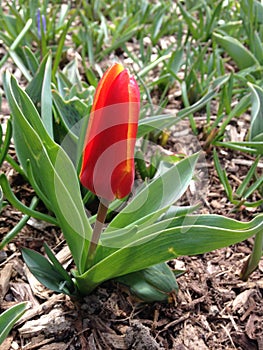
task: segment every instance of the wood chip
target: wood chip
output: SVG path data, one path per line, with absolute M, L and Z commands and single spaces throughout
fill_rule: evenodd
M 1 345 L 0 348 L 2 350 L 9 350 L 11 349 L 11 345 L 13 341 L 13 336 L 8 336 L 10 337 L 7 337 Z
M 56 255 L 56 257 L 61 264 L 65 267 L 65 264 L 67 264 L 71 262 L 72 260 L 72 255 L 70 251 L 68 246 L 66 246 L 62 248 L 63 249 L 59 251 Z
M 45 302 L 40 305 L 36 306 L 35 307 L 28 310 L 25 313 L 20 319 L 17 323 L 18 325 L 22 324 L 36 316 L 43 314 L 45 312 L 47 312 L 56 305 L 60 302 L 65 299 L 65 296 L 62 294 L 54 294 L 52 297 Z
M 250 160 L 242 159 L 237 158 L 239 159 L 235 159 L 231 160 L 234 161 L 232 162 L 238 165 L 242 165 L 246 166 L 251 167 L 254 162 L 255 161 Z M 263 168 L 263 163 L 259 162 L 257 165 L 258 168 Z
M 261 339 L 263 338 L 262 321 L 262 317 L 259 316 L 255 314 L 251 314 L 248 321 L 246 325 L 246 332 L 250 339 Z
M 232 307 L 234 312 L 238 312 L 239 314 L 243 314 L 245 306 L 247 303 L 249 298 L 256 294 L 256 290 L 252 289 L 249 289 L 237 295 L 232 304 Z
M 4 267 L 0 273 L 0 302 L 2 302 L 9 288 L 9 284 L 12 273 L 13 265 L 13 263 L 7 263 Z
M 53 341 L 54 341 L 55 338 L 51 337 L 52 338 L 45 339 L 43 335 L 40 335 L 31 339 L 30 343 L 23 347 L 23 350 L 32 350 L 40 347 L 41 346 L 48 344 Z
M 14 283 L 10 283 L 10 287 L 13 294 L 18 302 L 27 301 L 29 301 L 30 302 L 32 307 L 37 307 L 39 306 L 39 302 L 38 301 L 33 294 L 29 284 L 22 282 L 18 282 Z
M 126 344 L 125 343 L 125 336 L 121 336 L 116 334 L 106 333 L 101 333 L 101 334 L 105 340 L 105 342 L 109 344 L 113 350 L 114 349 L 127 350 L 128 348 Z
M 57 336 L 66 332 L 70 330 L 71 324 L 65 317 L 63 309 L 59 308 L 56 308 L 51 310 L 48 314 L 42 315 L 40 318 L 29 321 L 26 322 L 19 330 L 20 335 L 25 338 L 35 336 L 41 333 L 48 337 L 55 335 Z

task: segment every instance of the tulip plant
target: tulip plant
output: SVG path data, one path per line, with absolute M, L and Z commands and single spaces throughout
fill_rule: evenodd
M 165 262 L 180 256 L 200 254 L 239 242 L 263 231 L 263 215 L 259 215 L 249 222 L 241 222 L 218 215 L 192 215 L 196 207 L 178 208 L 174 203 L 183 195 L 193 177 L 199 154 L 193 154 L 171 165 L 161 163 L 155 175 L 148 183 L 144 183 L 131 195 L 135 175 L 134 166 L 134 153 L 136 145 L 136 134 L 141 135 L 141 128 L 146 126 L 144 118 L 139 120 L 140 98 L 139 89 L 135 80 L 121 64 L 116 63 L 107 70 L 98 85 L 89 118 L 82 123 L 82 132 L 87 135 L 79 139 L 79 147 L 83 149 L 82 158 L 74 164 L 61 145 L 57 144 L 52 137 L 52 125 L 53 121 L 43 107 L 40 114 L 28 94 L 19 86 L 14 77 L 7 72 L 4 77 L 4 88 L 10 106 L 14 141 L 17 155 L 23 174 L 51 214 L 40 213 L 32 207 L 27 207 L 17 200 L 12 193 L 5 176 L 1 175 L 0 181 L 5 198 L 27 215 L 47 221 L 60 227 L 73 257 L 74 266 L 70 272 L 66 271 L 49 247 L 45 244 L 45 256 L 29 249 L 23 249 L 23 257 L 31 272 L 48 288 L 71 295 L 87 295 L 103 282 L 112 278 L 130 287 L 131 291 L 144 301 L 166 300 L 177 291 L 176 275 Z M 83 198 L 87 190 L 98 196 L 100 203 L 94 226 L 94 218 L 88 218 Z M 112 208 L 117 200 L 126 201 L 126 205 L 106 226 L 104 223 L 108 208 Z

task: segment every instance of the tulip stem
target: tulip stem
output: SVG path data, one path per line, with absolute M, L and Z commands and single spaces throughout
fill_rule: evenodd
M 97 215 L 94 227 L 92 234 L 92 236 L 88 252 L 88 257 L 87 259 L 88 267 L 90 267 L 94 258 L 96 250 L 101 234 L 108 210 L 109 202 L 104 199 L 100 201 L 97 213 Z

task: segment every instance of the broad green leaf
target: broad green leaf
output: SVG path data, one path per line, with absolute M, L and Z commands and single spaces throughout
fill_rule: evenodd
M 51 58 L 50 53 L 44 57 L 34 77 L 28 85 L 26 91 L 34 103 L 36 107 L 40 106 L 41 112 L 41 117 L 45 128 L 50 137 L 53 138 L 53 130 L 52 107 L 51 82 Z
M 215 215 L 203 215 L 195 216 L 185 217 L 185 225 L 181 216 L 169 225 L 175 225 L 159 231 L 155 231 L 163 222 L 158 223 L 156 227 L 149 227 L 143 230 L 149 233 L 143 237 L 122 248 L 115 251 L 93 266 L 85 273 L 80 276 L 76 273 L 75 274 L 77 284 L 83 293 L 88 293 L 104 280 L 113 278 L 144 269 L 153 265 L 170 260 L 182 255 L 192 255 L 201 254 L 233 244 L 244 240 L 262 231 L 263 227 L 263 215 L 259 215 L 251 221 L 245 223 Z M 184 224 L 180 227 L 180 221 Z
M 72 85 L 68 78 L 62 72 L 58 71 L 56 75 L 57 81 L 57 85 L 59 93 L 62 97 L 62 98 L 66 98 L 67 92 L 71 89 Z
M 257 59 L 261 64 L 262 66 L 263 62 L 263 46 L 261 38 L 258 32 L 254 31 L 253 39 L 254 41 L 254 52 Z
M 77 85 L 80 90 L 81 90 L 82 87 L 81 78 L 78 67 L 78 60 L 75 58 L 66 65 L 63 69 L 63 73 L 69 80 L 72 85 Z
M 165 262 L 145 269 L 140 271 L 134 272 L 117 278 L 116 280 L 121 283 L 127 285 L 134 294 L 141 299 L 146 302 L 167 301 L 171 298 L 172 294 L 178 292 L 178 285 L 175 276 L 172 271 Z
M 15 66 L 17 66 L 20 70 L 24 76 L 27 80 L 27 81 L 31 81 L 32 79 L 32 77 L 29 71 L 25 65 L 23 61 L 19 55 L 14 51 L 10 50 L 9 53 L 10 56 L 14 62 Z
M 2 313 L 0 315 L 0 345 L 1 345 L 7 336 L 14 325 L 21 317 L 26 310 L 27 306 L 27 302 L 23 302 L 18 304 L 11 307 Z
M 29 47 L 25 46 L 23 49 L 24 54 L 27 64 L 28 67 L 30 71 L 33 76 L 35 75 L 37 71 L 39 66 L 39 62 L 35 55 L 31 50 Z
M 141 239 L 150 236 L 155 232 L 160 232 L 167 229 L 177 227 L 190 227 L 194 225 L 206 225 L 211 227 L 216 226 L 227 229 L 230 224 L 233 229 L 238 229 L 239 225 L 238 221 L 233 222 L 229 219 L 222 216 L 209 215 L 205 216 L 191 215 L 184 215 L 186 216 L 170 217 L 166 218 L 164 215 L 164 219 L 143 228 L 136 226 L 122 229 L 105 234 L 102 234 L 101 244 L 98 248 L 98 253 L 100 259 L 97 258 L 96 261 L 102 260 L 115 251 L 128 245 L 134 244 Z M 244 229 L 248 226 L 243 225 Z
M 154 221 L 175 202 L 177 201 L 186 190 L 193 176 L 194 170 L 199 154 L 197 153 L 177 163 L 165 172 L 155 179 L 135 196 L 133 200 L 113 219 L 104 232 L 108 232 L 117 228 L 121 228 L 136 224 L 139 225 L 144 224 L 149 225 L 149 223 Z
M 74 284 L 68 273 L 64 268 L 60 262 L 58 260 L 52 251 L 46 243 L 44 243 L 44 248 L 46 253 L 54 268 L 67 283 L 70 290 L 72 293 L 74 290 Z
M 234 38 L 229 36 L 223 36 L 217 33 L 213 33 L 213 37 L 218 44 L 224 49 L 235 62 L 239 68 L 240 70 L 245 69 L 255 65 L 259 67 L 259 63 L 256 58 L 241 42 Z
M 51 83 L 51 70 L 52 60 L 50 54 L 47 59 L 43 80 L 42 86 L 41 97 L 41 117 L 46 130 L 51 138 L 53 139 L 53 123 L 52 108 L 52 104 Z
M 51 209 L 54 213 L 60 226 L 62 229 L 73 256 L 75 262 L 79 270 L 83 272 L 87 257 L 87 251 L 91 234 L 91 228 L 87 218 L 81 197 L 80 190 L 75 168 L 62 148 L 53 142 L 47 133 L 42 123 L 37 111 L 32 102 L 26 94 L 9 75 L 5 75 L 5 89 L 8 101 L 13 115 L 14 135 L 14 141 L 18 157 L 24 169 L 28 169 L 28 159 L 30 162 L 33 176 L 41 192 L 43 192 L 52 205 Z
M 255 16 L 255 18 L 258 23 L 263 24 L 263 4 L 259 1 L 255 0 L 257 1 L 253 1 L 254 10 Z
M 251 123 L 249 137 L 249 141 L 263 141 L 263 92 L 262 88 L 254 84 L 248 83 L 249 88 L 251 89 L 252 95 L 252 102 L 251 119 Z M 258 139 L 260 134 L 262 138 Z
M 68 284 L 64 277 L 65 276 L 58 271 L 54 265 L 49 262 L 46 258 L 39 253 L 27 248 L 22 248 L 22 255 L 24 260 L 32 274 L 45 286 L 50 289 L 59 293 L 72 294 L 68 288 Z
M 53 91 L 53 97 L 55 105 L 59 113 L 61 121 L 66 131 L 71 134 L 75 141 L 77 142 L 81 131 L 82 123 L 82 119 L 88 115 L 89 111 L 88 106 L 79 99 L 75 98 L 67 101 L 63 99 L 57 91 Z

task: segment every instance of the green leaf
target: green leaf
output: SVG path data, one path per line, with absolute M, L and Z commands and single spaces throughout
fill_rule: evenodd
M 252 101 L 251 120 L 251 124 L 250 128 L 249 141 L 263 141 L 263 89 L 260 87 L 254 84 L 248 83 L 249 88 L 251 89 L 252 95 Z
M 259 215 L 250 222 L 239 222 L 235 220 L 216 215 L 194 215 L 192 216 L 180 217 L 168 222 L 161 222 L 141 230 L 140 237 L 122 248 L 117 250 L 110 254 L 93 266 L 85 273 L 82 275 L 75 274 L 76 282 L 79 288 L 82 293 L 88 293 L 103 281 L 147 268 L 156 264 L 170 260 L 183 255 L 192 255 L 201 254 L 233 244 L 244 240 L 263 230 L 263 215 Z
M 152 182 L 137 194 L 134 198 L 111 222 L 108 226 L 104 233 L 109 232 L 118 228 L 128 227 L 130 225 L 148 225 L 155 220 L 172 205 L 175 201 L 179 199 L 186 190 L 193 176 L 194 170 L 199 154 L 197 153 L 177 163 L 165 172 L 152 181 Z
M 241 272 L 241 278 L 245 281 L 247 280 L 249 276 L 257 267 L 262 257 L 263 253 L 263 229 L 262 231 L 258 233 L 255 237 L 254 243 L 253 250 L 248 260 L 249 261 L 246 261 L 244 266 Z
M 68 78 L 62 72 L 58 71 L 56 75 L 57 81 L 57 86 L 59 93 L 62 97 L 64 99 L 66 98 L 68 90 L 70 90 L 72 87 L 72 85 Z
M 248 153 L 263 155 L 263 142 L 254 142 L 256 141 L 250 142 L 243 141 L 241 142 L 216 142 L 215 145 L 221 147 L 225 147 L 236 150 L 246 152 L 250 152 Z
M 143 270 L 135 272 L 116 278 L 117 281 L 128 286 L 133 294 L 135 294 L 137 297 L 146 302 L 164 301 L 168 301 L 178 290 L 178 285 L 175 276 L 172 271 L 167 265 L 166 263 L 161 263 Z
M 216 79 L 213 82 L 209 88 L 208 92 L 199 100 L 197 102 L 190 106 L 185 108 L 178 112 L 177 117 L 178 121 L 199 110 L 205 106 L 206 106 L 209 101 L 216 96 L 217 96 L 220 89 L 229 79 L 231 75 L 226 75 L 228 76 L 223 76 Z
M 178 48 L 177 50 L 173 52 L 167 64 L 166 65 L 168 72 L 176 79 L 177 79 L 177 75 L 176 75 L 180 69 L 182 64 L 183 64 L 184 50 L 183 48 Z
M 249 107 L 251 103 L 251 99 L 250 94 L 246 94 L 248 95 L 243 96 L 233 108 L 225 119 L 220 126 L 216 139 L 220 139 L 224 133 L 226 128 L 229 124 L 231 120 L 235 117 L 237 117 L 246 112 Z M 219 123 L 221 120 L 221 118 L 216 118 L 216 119 L 211 128 L 213 129 L 213 128 L 217 127 Z
M 50 289 L 57 292 L 66 294 L 71 295 L 71 292 L 69 291 L 65 282 L 64 274 L 62 274 L 43 256 L 39 253 L 27 248 L 22 248 L 22 255 L 24 260 L 32 274 L 45 286 Z
M 258 61 L 262 64 L 263 64 L 263 47 L 262 42 L 260 36 L 258 32 L 254 31 L 253 36 L 254 43 L 255 49 L 254 47 L 255 55 Z
M 41 103 L 41 95 L 46 66 L 48 58 L 49 58 L 49 54 L 47 54 L 42 60 L 39 66 L 39 64 L 38 63 L 38 68 L 33 78 L 29 83 L 26 88 L 26 92 L 29 96 L 33 102 L 36 107 L 39 107 Z
M 9 52 L 8 52 L 11 58 L 12 58 L 14 62 L 21 71 L 27 80 L 29 81 L 33 78 L 27 68 L 23 62 L 21 58 L 15 51 L 15 50 L 30 28 L 32 24 L 32 19 L 30 18 L 25 24 L 23 29 L 21 31 L 18 36 L 15 34 L 16 39 L 15 39 L 10 47 Z
M 53 91 L 53 97 L 55 105 L 59 113 L 60 118 L 61 122 L 65 129 L 67 134 L 68 132 L 77 143 L 82 127 L 82 119 L 88 115 L 89 110 L 88 106 L 79 99 L 75 98 L 67 101 L 63 99 L 57 91 Z
M 74 11 L 71 15 L 69 19 L 64 26 L 63 30 L 58 41 L 58 43 L 54 60 L 53 64 L 52 75 L 53 80 L 55 80 L 55 76 L 59 66 L 59 64 L 61 61 L 61 59 L 64 47 L 66 36 L 68 33 L 68 31 L 72 22 L 75 18 L 76 16 L 79 12 L 78 11 Z
M 241 197 L 244 196 L 244 193 L 250 182 L 252 178 L 255 174 L 256 169 L 259 161 L 260 160 L 260 156 L 259 155 L 252 165 L 248 171 L 244 179 L 237 189 L 235 193 L 237 193 L 235 194 Z
M 27 64 L 28 67 L 30 71 L 33 76 L 35 75 L 37 71 L 39 66 L 39 62 L 35 55 L 31 50 L 29 47 L 25 46 L 23 49 L 24 54 Z
M 53 125 L 52 108 L 52 104 L 51 83 L 51 70 L 52 60 L 50 54 L 47 59 L 43 80 L 42 86 L 41 97 L 41 117 L 43 121 L 43 123 L 50 137 L 53 138 Z
M 189 11 L 185 10 L 184 6 L 179 2 L 178 1 L 178 5 L 179 7 L 184 20 L 186 23 L 188 28 L 191 33 L 192 36 L 196 39 L 197 39 L 199 35 L 198 24 L 196 18 L 195 18 L 191 15 Z
M 225 169 L 222 169 L 221 165 L 220 164 L 218 156 L 214 147 L 213 154 L 214 164 L 219 178 L 226 192 L 227 196 L 230 199 L 228 200 L 232 200 L 232 190 L 229 182 L 227 176 Z
M 146 64 L 140 72 L 139 70 L 138 77 L 143 78 L 148 72 L 153 70 L 157 65 L 163 61 L 167 60 L 169 57 L 168 55 L 164 55 L 157 58 L 157 59 L 147 65 Z
M 0 167 L 1 167 L 3 162 L 4 162 L 6 156 L 10 145 L 12 134 L 12 123 L 10 119 L 8 119 L 7 124 L 5 136 L 3 143 L 0 146 Z
M 21 317 L 25 311 L 27 307 L 27 302 L 23 302 L 9 308 L 1 314 L 0 315 L 0 345 L 1 345 L 7 336 L 14 325 Z
M 253 1 L 254 10 L 255 16 L 256 21 L 261 24 L 263 24 L 263 4 L 259 1 Z M 254 18 L 253 19 L 254 21 Z
M 41 112 L 41 117 L 45 128 L 50 137 L 53 138 L 53 128 L 52 105 L 51 82 L 51 63 L 52 63 L 50 53 L 44 57 L 41 63 L 37 72 L 34 77 L 28 85 L 26 91 L 29 95 L 36 107 L 40 106 Z
M 175 125 L 178 120 L 176 116 L 177 115 L 168 115 L 162 114 L 164 115 L 157 115 L 152 117 L 148 117 L 144 118 L 139 121 L 137 136 L 138 138 L 148 134 L 153 131 L 157 131 L 156 130 L 160 131 L 173 125 Z
M 240 70 L 245 69 L 255 65 L 259 67 L 259 63 L 256 58 L 246 47 L 241 44 L 241 42 L 234 38 L 229 36 L 223 36 L 217 33 L 213 33 L 213 37 L 218 44 L 224 49 L 235 62 L 239 68 Z
M 252 185 L 248 188 L 244 194 L 244 198 L 246 199 L 262 185 L 263 181 L 263 176 L 260 176 L 256 181 L 252 183 Z
M 74 284 L 72 280 L 67 272 L 58 260 L 52 251 L 46 243 L 44 243 L 44 248 L 47 255 L 52 264 L 53 264 L 54 268 L 67 283 L 70 291 L 71 291 L 72 294 L 74 290 Z
M 7 74 L 4 78 L 5 89 L 7 97 L 13 117 L 14 135 L 14 141 L 18 158 L 24 169 L 28 169 L 28 160 L 30 160 L 32 175 L 40 190 L 39 195 L 42 191 L 47 199 L 48 198 L 52 206 L 51 210 L 53 211 L 59 224 L 63 232 L 79 271 L 84 271 L 87 257 L 87 252 L 91 235 L 91 228 L 83 205 L 78 181 L 75 168 L 63 149 L 52 140 L 45 129 L 37 111 L 32 102 L 27 95 L 17 84 L 14 78 Z

